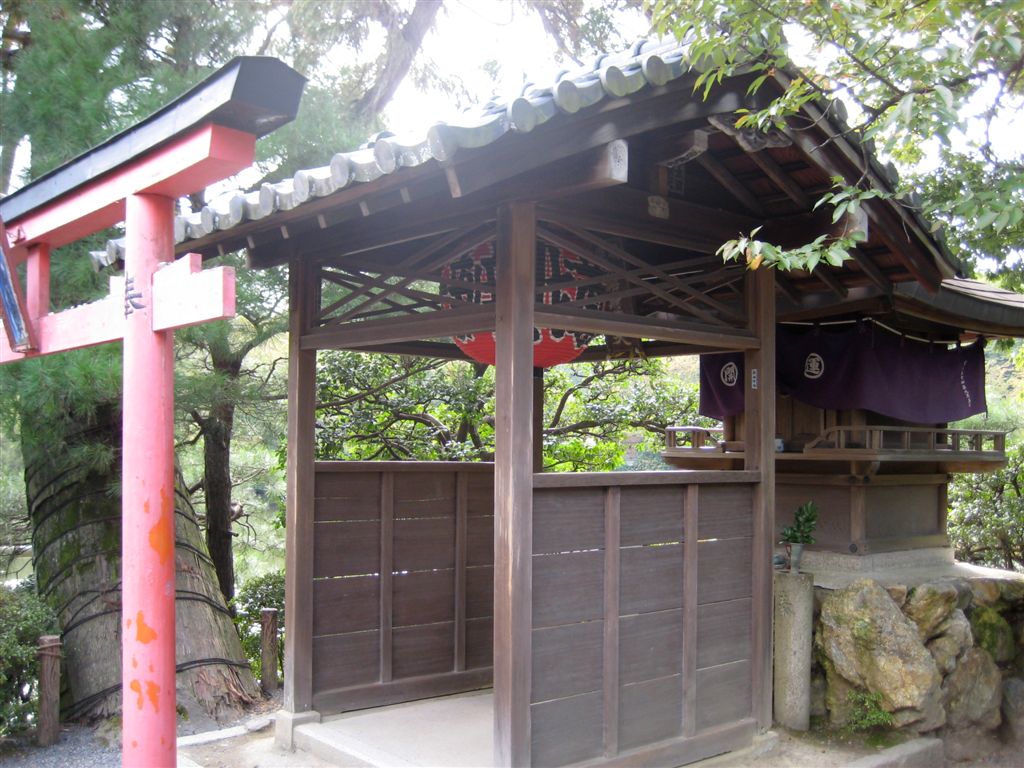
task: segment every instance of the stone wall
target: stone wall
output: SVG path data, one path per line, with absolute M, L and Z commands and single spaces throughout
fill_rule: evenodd
M 881 708 L 890 713 L 897 728 L 943 736 L 949 757 L 957 759 L 984 754 L 998 747 L 1000 738 L 1024 738 L 1024 579 L 944 578 L 911 587 L 900 585 L 884 587 L 870 579 L 862 579 L 840 590 L 815 589 L 815 659 L 812 671 L 812 715 L 825 716 L 832 725 L 847 726 L 854 716 L 853 692 L 875 694 Z

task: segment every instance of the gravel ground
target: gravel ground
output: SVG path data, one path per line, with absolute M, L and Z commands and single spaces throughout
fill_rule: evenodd
M 713 761 L 717 768 L 841 768 L 863 756 L 876 754 L 888 744 L 870 744 L 858 737 L 817 731 L 800 735 L 781 731 L 771 750 L 720 757 Z M 0 765 L 4 768 L 119 768 L 121 761 L 119 746 L 107 746 L 94 727 L 68 724 L 62 727 L 60 742 L 49 748 L 38 748 L 30 737 L 0 740 Z M 180 749 L 178 753 L 204 768 L 326 768 L 329 764 L 305 752 L 286 752 L 274 746 L 272 730 L 267 729 L 238 737 Z M 989 756 L 965 762 L 950 762 L 933 768 L 1021 768 L 1024 764 L 1024 755 L 1018 745 L 1006 745 Z M 280 702 L 268 700 L 235 722 L 222 724 L 222 728 L 244 723 L 276 709 Z M 194 730 L 186 725 L 181 730 Z
M 33 736 L 0 741 L 0 764 L 5 768 L 118 768 L 121 764 L 120 747 L 103 746 L 96 738 L 96 731 L 93 727 L 68 724 L 62 726 L 59 742 L 50 747 L 42 748 L 35 745 Z

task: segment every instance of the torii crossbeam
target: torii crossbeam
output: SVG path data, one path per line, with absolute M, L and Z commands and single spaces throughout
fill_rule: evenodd
M 0 363 L 123 339 L 122 631 L 123 765 L 159 768 L 176 766 L 173 390 L 173 329 L 235 315 L 234 270 L 224 267 L 203 271 L 197 253 L 174 261 L 174 202 L 252 164 L 256 139 L 294 119 L 305 79 L 277 59 L 247 56 L 235 60 L 154 115 L 0 201 L 0 295 L 5 333 L 0 334 Z M 126 239 L 124 277 L 112 278 L 110 295 L 102 300 L 54 313 L 49 313 L 49 263 L 51 250 L 124 220 Z M 24 292 L 16 268 L 25 263 Z

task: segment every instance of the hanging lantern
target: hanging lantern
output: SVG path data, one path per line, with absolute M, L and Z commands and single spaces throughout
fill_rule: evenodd
M 601 274 L 576 254 L 538 239 L 536 245 L 537 285 L 545 287 L 541 301 L 547 306 L 594 297 L 595 301 L 588 308 L 600 308 L 600 283 L 577 286 L 578 281 Z M 444 295 L 466 302 L 489 304 L 495 300 L 493 289 L 496 264 L 496 241 L 492 239 L 464 253 L 443 268 L 442 283 L 449 280 L 459 285 L 444 285 Z M 544 328 L 534 328 L 534 368 L 544 368 L 570 362 L 578 357 L 594 337 L 592 333 Z M 468 357 L 493 366 L 496 359 L 495 332 L 484 331 L 452 337 L 454 342 Z M 479 289 L 469 288 L 466 284 L 480 285 Z

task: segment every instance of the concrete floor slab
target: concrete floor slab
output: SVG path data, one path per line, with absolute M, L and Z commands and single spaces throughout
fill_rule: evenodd
M 493 693 L 487 690 L 364 710 L 325 718 L 322 722 L 302 725 L 295 728 L 294 745 L 336 765 L 347 766 L 385 766 L 396 768 L 424 768 L 444 766 L 448 768 L 488 768 L 493 765 Z

